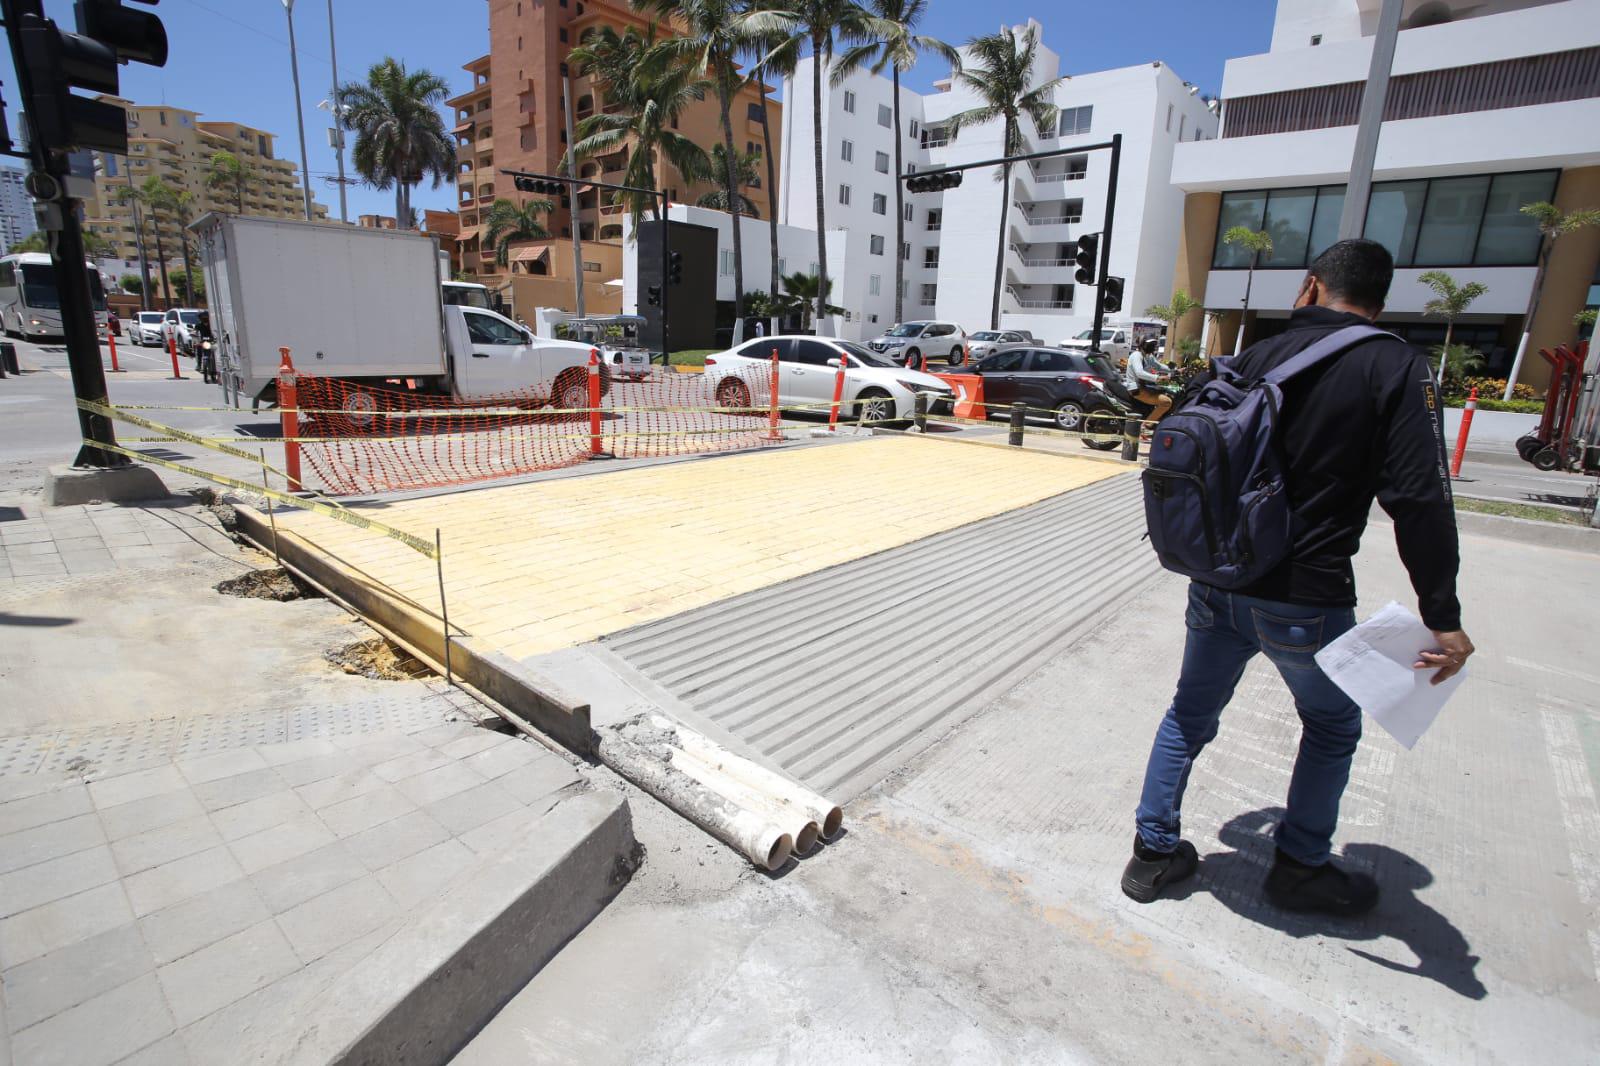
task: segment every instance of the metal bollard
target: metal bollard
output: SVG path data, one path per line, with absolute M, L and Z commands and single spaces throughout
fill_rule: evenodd
M 927 393 L 919 391 L 914 394 L 914 424 L 918 433 L 927 433 L 927 419 L 929 402 Z
M 1020 447 L 1023 443 L 1025 428 L 1026 405 L 1019 402 L 1011 405 L 1008 440 L 1008 445 Z
M 1126 418 L 1123 423 L 1123 441 L 1121 453 L 1121 458 L 1128 461 L 1137 461 L 1139 457 L 1140 436 L 1142 428 L 1140 420 L 1136 418 Z

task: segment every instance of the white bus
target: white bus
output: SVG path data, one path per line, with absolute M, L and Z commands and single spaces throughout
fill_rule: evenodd
M 39 337 L 59 337 L 63 335 L 59 299 L 51 257 L 44 253 L 22 253 L 0 257 L 0 328 L 8 335 L 29 339 Z M 97 332 L 104 334 L 107 324 L 107 303 L 100 275 L 93 265 L 86 262 L 90 291 L 94 308 Z

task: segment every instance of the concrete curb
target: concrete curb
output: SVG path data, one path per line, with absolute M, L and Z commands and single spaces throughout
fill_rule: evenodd
M 515 846 L 461 874 L 437 900 L 340 977 L 313 1008 L 297 1039 L 287 1042 L 293 1061 L 404 1066 L 447 1063 L 528 981 L 620 891 L 638 864 L 628 802 L 618 793 L 601 790 L 564 799 L 531 825 Z
M 1457 527 L 1463 533 L 1496 537 L 1537 545 L 1583 551 L 1600 552 L 1600 530 L 1576 525 L 1566 525 L 1521 518 L 1457 511 Z
M 596 748 L 588 704 L 562 690 L 559 685 L 468 634 L 450 638 L 452 674 L 510 712 L 508 719 L 523 729 L 533 728 L 581 756 L 592 757 Z M 282 564 L 443 674 L 444 644 L 439 618 L 295 534 L 278 529 L 275 546 Z M 242 505 L 235 508 L 241 532 L 265 552 L 273 551 L 274 539 L 268 517 Z

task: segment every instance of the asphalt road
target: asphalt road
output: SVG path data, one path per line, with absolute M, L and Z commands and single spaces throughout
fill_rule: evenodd
M 1521 461 L 1507 445 L 1505 452 L 1469 450 L 1459 478 L 1455 482 L 1456 495 L 1465 497 L 1579 509 L 1587 495 L 1596 491 L 1597 478 L 1580 474 L 1560 472 L 1544 473 Z

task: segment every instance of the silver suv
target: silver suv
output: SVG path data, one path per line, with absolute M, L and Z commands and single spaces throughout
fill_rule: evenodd
M 923 357 L 960 363 L 964 354 L 967 336 L 963 328 L 954 323 L 933 321 L 913 321 L 899 324 L 879 337 L 869 341 L 867 346 L 874 351 L 890 355 L 898 361 L 908 364 Z

